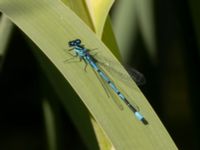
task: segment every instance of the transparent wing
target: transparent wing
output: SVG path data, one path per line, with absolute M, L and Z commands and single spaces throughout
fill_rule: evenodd
M 111 91 L 109 86 L 108 85 L 97 73 L 97 72 L 92 69 L 95 74 L 97 77 L 102 86 L 106 93 L 108 97 L 112 99 L 115 104 L 117 105 L 120 110 L 123 110 L 123 107 L 120 100 L 113 94 L 116 94 L 112 92 L 114 91 Z
M 129 76 L 128 75 L 123 73 L 118 69 L 116 69 L 118 68 L 114 66 L 116 66 L 113 62 L 109 61 L 103 62 L 98 60 L 98 63 L 106 69 L 111 75 L 116 77 L 120 79 L 121 80 L 122 80 L 126 83 L 128 83 L 128 80 Z M 130 67 L 125 66 L 125 68 L 129 74 L 132 79 L 136 82 L 136 84 L 140 86 L 140 85 L 144 85 L 146 82 L 144 75 L 135 69 Z
M 113 92 L 108 85 L 103 79 L 101 79 L 103 83 L 104 82 L 106 85 L 104 86 L 107 86 L 108 91 L 110 94 L 115 103 L 117 104 L 120 109 L 122 109 L 120 107 L 124 108 L 123 107 L 121 103 L 121 99 L 120 101 L 119 97 L 117 97 L 116 93 Z M 131 99 L 122 88 L 119 87 L 119 85 L 116 87 L 124 94 L 126 98 Z M 138 111 L 139 111 L 139 108 L 136 103 L 132 102 L 130 102 L 133 107 Z M 111 77 L 107 74 L 106 74 L 105 70 L 101 67 L 99 66 L 100 69 L 105 73 L 107 77 L 110 77 L 108 78 L 112 81 L 111 82 L 115 83 L 111 80 Z
M 138 85 L 144 85 L 146 82 L 146 80 L 143 74 L 137 70 L 133 68 L 129 67 L 126 66 L 125 68 L 131 77 L 136 83 Z

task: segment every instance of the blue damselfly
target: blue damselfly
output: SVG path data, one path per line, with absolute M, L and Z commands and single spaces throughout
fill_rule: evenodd
M 140 113 L 138 108 L 132 105 L 122 93 L 117 87 L 114 83 L 105 73 L 99 66 L 97 59 L 96 60 L 90 52 L 92 50 L 85 48 L 86 47 L 82 44 L 80 39 L 75 39 L 77 40 L 69 41 L 68 43 L 69 47 L 72 47 L 72 49 L 70 49 L 70 51 L 74 50 L 75 55 L 71 55 L 74 57 L 79 57 L 79 59 L 84 61 L 85 63 L 86 64 L 84 69 L 86 70 L 87 65 L 90 65 L 95 72 L 95 73 L 99 75 L 101 79 L 105 81 L 109 86 L 117 95 L 129 108 L 134 114 L 138 120 L 140 120 L 143 124 L 147 125 L 148 123 L 147 121 L 141 113 Z

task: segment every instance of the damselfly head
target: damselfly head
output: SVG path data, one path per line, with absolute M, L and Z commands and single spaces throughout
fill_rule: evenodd
M 68 43 L 69 47 L 71 47 L 76 46 L 81 44 L 81 40 L 79 39 L 75 39 L 77 40 L 69 41 Z

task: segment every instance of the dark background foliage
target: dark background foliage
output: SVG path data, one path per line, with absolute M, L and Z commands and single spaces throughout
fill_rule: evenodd
M 137 52 L 133 55 L 130 63 L 134 65 L 144 73 L 147 81 L 146 85 L 141 88 L 147 98 L 155 110 L 175 142 L 178 148 L 186 150 L 193 149 L 199 149 L 199 114 L 198 116 L 199 110 L 198 108 L 199 104 L 199 89 L 198 85 L 200 78 L 199 68 L 200 68 L 198 40 L 197 36 L 198 34 L 195 25 L 198 21 L 194 19 L 194 15 L 198 15 L 198 4 L 196 7 L 192 7 L 195 2 L 184 0 L 161 0 L 163 1 L 156 0 L 154 4 L 155 24 L 157 47 L 157 53 L 156 60 L 152 62 L 148 55 L 147 49 L 145 49 L 144 42 L 138 29 L 137 44 L 133 48 L 137 49 Z

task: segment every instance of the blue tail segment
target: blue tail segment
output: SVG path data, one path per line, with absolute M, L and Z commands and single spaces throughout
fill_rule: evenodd
M 99 75 L 110 87 L 118 96 L 129 108 L 134 114 L 136 118 L 140 121 L 145 125 L 149 124 L 148 123 L 148 122 L 140 112 L 132 105 L 130 103 L 126 98 L 118 89 L 115 85 L 109 78 L 100 68 L 98 65 L 98 61 L 89 53 L 90 50 L 85 48 L 84 45 L 81 45 L 81 40 L 79 39 L 78 39 L 68 42 L 69 47 L 72 47 L 75 53 L 74 57 L 78 57 L 86 63 L 86 65 L 85 70 L 87 66 L 88 63 Z

